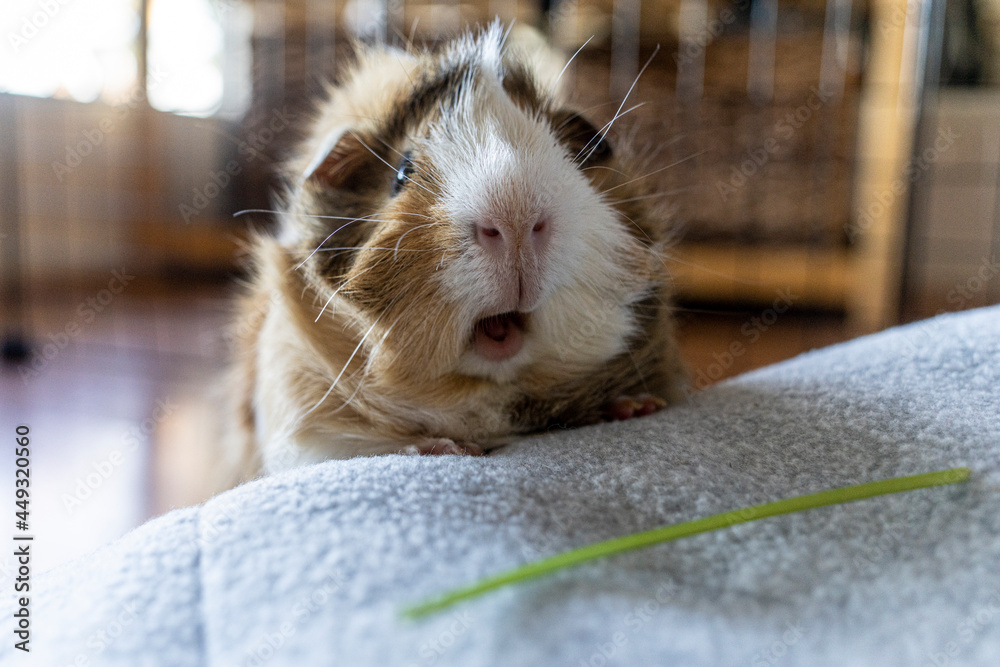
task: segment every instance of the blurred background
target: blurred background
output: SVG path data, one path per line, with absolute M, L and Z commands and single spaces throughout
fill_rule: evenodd
M 233 217 L 238 210 L 271 207 L 276 165 L 296 145 L 313 103 L 356 37 L 429 44 L 493 17 L 535 25 L 568 55 L 579 52 L 568 71 L 574 103 L 601 124 L 611 119 L 645 65 L 616 128 L 628 128 L 653 155 L 661 190 L 671 203 L 676 241 L 669 258 L 676 278 L 683 349 L 697 389 L 743 371 L 906 321 L 1000 301 L 1000 0 L 147 0 L 5 0 L 0 7 L 0 269 L 5 364 L 1 377 L 3 441 L 12 448 L 16 423 L 32 427 L 32 530 L 37 536 L 35 569 L 44 569 L 108 542 L 151 516 L 204 498 L 203 472 L 211 463 L 213 388 L 227 360 L 231 297 L 241 275 L 241 243 L 250 228 L 267 229 L 274 221 L 267 213 Z M 0 457 L 0 499 L 13 498 L 13 453 Z M 0 580 L 10 575 L 11 559 L 0 556 Z

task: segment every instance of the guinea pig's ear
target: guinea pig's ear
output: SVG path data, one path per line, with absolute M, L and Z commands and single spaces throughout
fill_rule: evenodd
M 310 162 L 302 175 L 303 181 L 316 185 L 325 189 L 348 189 L 357 190 L 374 185 L 371 181 L 378 176 L 372 170 L 380 163 L 361 139 L 350 128 L 340 127 L 331 131 L 317 147 Z
M 585 118 L 577 113 L 569 110 L 557 110 L 550 115 L 553 129 L 560 142 L 568 149 L 575 162 L 582 167 L 606 163 L 613 157 L 613 150 L 607 138 L 602 136 L 600 131 Z
M 548 93 L 557 98 L 561 98 L 561 90 L 563 82 L 560 77 L 566 65 L 566 59 L 562 53 L 555 49 L 537 29 L 524 24 L 516 24 L 510 32 L 506 44 L 507 50 L 518 54 L 529 67 L 534 79 L 544 93 Z

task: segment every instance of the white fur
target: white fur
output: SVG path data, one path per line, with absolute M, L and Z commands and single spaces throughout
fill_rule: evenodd
M 627 337 L 637 328 L 628 306 L 639 297 L 616 259 L 636 242 L 623 228 L 616 211 L 603 200 L 557 142 L 547 122 L 525 113 L 510 100 L 493 72 L 485 67 L 476 94 L 465 98 L 450 121 L 447 134 L 443 129 L 431 133 L 426 149 L 443 177 L 441 207 L 445 218 L 467 232 L 468 241 L 462 254 L 442 270 L 439 277 L 453 300 L 463 308 L 469 330 L 482 316 L 515 309 L 497 293 L 494 262 L 473 242 L 475 221 L 500 217 L 519 219 L 529 226 L 543 216 L 553 225 L 546 258 L 541 268 L 542 296 L 532 311 L 532 331 L 520 353 L 502 362 L 489 361 L 470 350 L 461 358 L 461 372 L 509 382 L 521 368 L 544 359 L 555 359 L 584 368 L 598 364 L 624 350 Z M 601 325 L 584 342 L 568 350 L 564 344 L 572 330 L 582 322 L 597 320 Z

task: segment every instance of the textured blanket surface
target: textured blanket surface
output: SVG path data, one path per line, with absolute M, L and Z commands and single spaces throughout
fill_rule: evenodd
M 12 650 L 9 610 L 3 613 L 0 665 L 285 665 L 406 666 L 801 665 L 1000 665 L 1000 307 L 930 320 L 811 353 L 716 386 L 652 417 L 528 438 L 485 458 L 387 456 L 325 463 L 250 483 L 200 505 L 157 518 L 97 553 L 41 576 L 35 583 L 31 657 Z M 403 606 L 516 565 L 587 543 L 789 496 L 960 465 L 973 468 L 971 482 L 772 518 L 623 555 L 494 593 L 415 623 L 399 618 Z

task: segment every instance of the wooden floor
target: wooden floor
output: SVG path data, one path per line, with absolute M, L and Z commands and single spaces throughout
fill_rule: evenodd
M 0 376 L 0 419 L 9 441 L 17 424 L 29 424 L 32 435 L 31 529 L 37 540 L 36 568 L 40 571 L 109 542 L 152 516 L 177 506 L 199 501 L 204 493 L 201 483 L 212 436 L 209 395 L 226 362 L 222 336 L 228 317 L 231 288 L 226 285 L 177 289 L 147 289 L 137 284 L 110 299 L 93 291 L 66 291 L 34 299 L 28 314 L 35 350 L 27 363 L 5 367 Z M 693 381 L 699 388 L 724 378 L 845 339 L 848 333 L 840 317 L 768 311 L 746 312 L 707 311 L 692 307 L 679 309 L 680 339 Z M 0 498 L 13 499 L 13 457 L 0 457 Z M 0 557 L 0 585 L 11 573 L 10 555 Z

